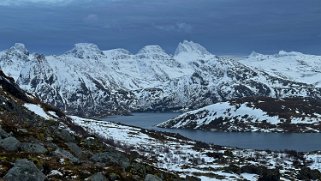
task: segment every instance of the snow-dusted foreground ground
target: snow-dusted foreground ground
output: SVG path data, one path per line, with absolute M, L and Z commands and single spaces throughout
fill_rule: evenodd
M 188 140 L 176 135 L 149 131 L 138 128 L 108 122 L 82 118 L 71 116 L 74 123 L 82 127 L 89 132 L 108 140 L 113 140 L 113 142 L 123 148 L 129 148 L 148 158 L 148 160 L 142 160 L 158 167 L 169 171 L 178 173 L 183 177 L 190 175 L 196 176 L 204 180 L 234 180 L 238 179 L 257 180 L 260 176 L 270 180 L 274 176 L 280 176 L 281 180 L 310 179 L 313 175 L 320 174 L 321 168 L 321 152 L 305 153 L 299 153 L 290 151 L 285 152 L 258 151 L 246 149 L 235 149 L 203 144 Z

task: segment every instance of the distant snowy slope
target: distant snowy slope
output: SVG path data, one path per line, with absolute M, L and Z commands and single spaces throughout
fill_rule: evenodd
M 281 100 L 264 97 L 248 97 L 224 102 L 217 103 L 197 110 L 188 112 L 158 125 L 159 127 L 170 128 L 178 128 L 201 129 L 210 130 L 233 131 L 252 131 L 275 132 L 321 132 L 321 110 L 320 101 L 317 101 L 306 98 L 286 98 Z
M 241 60 L 240 62 L 253 68 L 264 71 L 270 74 L 281 78 L 312 84 L 318 87 L 321 87 L 321 56 L 310 55 L 306 55 L 298 52 L 289 52 L 281 51 L 277 54 L 271 55 L 264 55 L 257 53 L 253 52 L 250 56 Z
M 119 114 L 126 114 L 131 111 L 188 109 L 195 109 L 221 101 L 248 96 L 263 96 L 276 97 L 301 96 L 321 98 L 321 88 L 316 87 L 310 82 L 299 82 L 294 79 L 279 75 L 275 73 L 247 65 L 234 59 L 216 56 L 212 54 L 199 44 L 189 41 L 184 41 L 178 45 L 174 55 L 167 54 L 159 45 L 147 45 L 135 54 L 123 49 L 101 51 L 97 45 L 86 43 L 76 44 L 72 49 L 61 55 L 46 56 L 36 53 L 29 53 L 23 44 L 18 44 L 5 51 L 0 52 L 0 65 L 4 72 L 11 75 L 22 88 L 35 95 L 44 101 L 63 109 L 71 114 L 85 116 Z

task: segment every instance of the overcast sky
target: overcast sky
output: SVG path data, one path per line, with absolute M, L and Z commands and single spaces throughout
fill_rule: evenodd
M 321 54 L 321 0 L 0 0 L 0 50 L 7 49 L 16 42 L 25 43 L 29 50 L 49 54 L 60 54 L 72 48 L 74 43 L 83 42 L 96 43 L 102 49 L 125 48 L 135 53 L 146 44 L 159 44 L 169 53 L 173 53 L 178 43 L 186 39 L 200 43 L 213 53 L 219 55 L 246 55 L 254 51 L 265 53 L 275 53 L 280 50 L 297 51 L 314 54 Z

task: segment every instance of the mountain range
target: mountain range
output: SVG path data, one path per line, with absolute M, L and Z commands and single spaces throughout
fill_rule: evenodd
M 87 119 L 75 116 L 68 116 L 55 107 L 43 103 L 38 99 L 19 88 L 12 78 L 0 71 L 0 180 L 12 181 L 23 180 L 49 181 L 60 180 L 86 180 L 90 181 L 97 180 L 164 181 L 236 180 L 321 180 L 320 167 L 321 151 L 301 153 L 293 151 L 263 151 L 248 149 L 231 148 L 197 142 L 183 137 L 178 134 L 166 133 L 91 119 Z
M 264 55 L 254 52 L 249 56 L 241 59 L 216 56 L 209 52 L 199 44 L 189 41 L 182 41 L 178 46 L 173 56 L 167 53 L 159 46 L 155 45 L 144 46 L 139 52 L 134 54 L 124 49 L 116 49 L 104 51 L 99 49 L 97 45 L 85 43 L 76 44 L 74 48 L 61 55 L 45 55 L 37 53 L 30 53 L 23 44 L 16 44 L 12 47 L 0 52 L 0 67 L 5 73 L 14 78 L 15 82 L 23 89 L 31 93 L 45 102 L 58 107 L 70 114 L 88 117 L 116 114 L 127 114 L 133 111 L 158 111 L 195 109 L 212 104 L 237 98 L 252 96 L 262 96 L 276 98 L 280 98 L 296 96 L 308 97 L 319 100 L 321 96 L 320 68 L 321 56 L 307 55 L 296 52 L 286 52 L 282 51 L 274 55 Z

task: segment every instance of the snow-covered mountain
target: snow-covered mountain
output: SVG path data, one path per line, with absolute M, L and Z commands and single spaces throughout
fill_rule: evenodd
M 219 57 L 212 54 L 199 44 L 187 40 L 178 45 L 174 55 L 167 54 L 162 48 L 156 45 L 144 46 L 136 55 L 124 49 L 117 49 L 105 51 L 100 50 L 96 45 L 83 43 L 75 45 L 73 49 L 59 56 L 46 56 L 35 53 L 30 53 L 23 44 L 18 44 L 7 50 L 0 52 L 0 66 L 3 71 L 14 78 L 23 89 L 34 94 L 46 102 L 59 107 L 70 113 L 85 116 L 126 113 L 130 111 L 159 110 L 169 110 L 186 108 L 194 109 L 214 103 L 240 97 L 253 96 L 285 97 L 290 96 L 307 96 L 321 99 L 321 88 L 314 82 L 284 76 L 268 71 L 267 72 L 249 64 L 245 60 L 237 61 L 229 58 Z M 308 72 L 303 69 L 297 69 L 304 73 Z
M 245 97 L 247 98 L 242 98 L 214 104 L 193 111 L 187 112 L 179 116 L 158 125 L 159 127 L 168 128 L 180 128 L 228 131 L 242 131 L 286 132 L 321 132 L 321 109 L 320 102 L 309 98 L 304 98 L 300 97 L 292 98 L 277 99 L 265 97 Z
M 293 81 L 297 81 L 315 85 L 317 87 L 321 87 L 321 56 L 309 55 L 303 54 L 299 52 L 289 52 L 281 51 L 277 54 L 271 55 L 265 55 L 254 52 L 248 57 L 241 60 L 240 62 L 255 69 L 259 70 L 264 71 L 274 76 L 281 78 L 288 79 Z
M 211 145 L 190 140 L 178 134 L 160 132 L 122 125 L 109 122 L 66 115 L 58 109 L 43 103 L 38 99 L 22 90 L 15 84 L 13 79 L 0 71 L 0 158 L 0 180 L 91 180 L 161 180 L 165 181 L 220 180 L 317 180 L 321 178 L 320 151 L 301 153 L 293 151 L 264 151 L 223 147 L 216 145 Z

